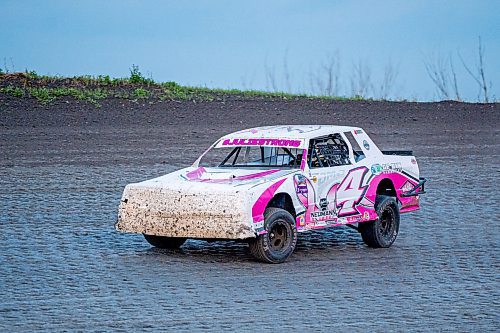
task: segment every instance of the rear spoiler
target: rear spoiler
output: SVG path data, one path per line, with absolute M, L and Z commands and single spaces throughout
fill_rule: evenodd
M 385 155 L 390 155 L 407 156 L 413 156 L 413 151 L 409 150 L 387 150 L 383 151 L 380 152 Z M 365 154 L 361 151 L 357 150 L 355 150 L 355 153 L 359 154 L 357 155 L 361 155 Z
M 380 151 L 385 155 L 391 155 L 408 156 L 413 156 L 413 151 L 409 150 L 390 150 L 386 151 Z

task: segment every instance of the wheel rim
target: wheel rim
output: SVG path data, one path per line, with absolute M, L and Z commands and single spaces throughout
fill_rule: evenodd
M 391 206 L 389 207 L 383 211 L 380 217 L 379 222 L 379 234 L 385 238 L 391 238 L 394 232 L 395 226 L 395 213 Z
M 268 233 L 269 243 L 270 250 L 274 252 L 280 252 L 284 251 L 288 248 L 291 238 L 288 228 L 288 224 L 284 221 L 279 220 L 274 223 Z

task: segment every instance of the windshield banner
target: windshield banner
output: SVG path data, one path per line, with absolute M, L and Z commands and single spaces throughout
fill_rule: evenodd
M 305 148 L 305 140 L 301 139 L 277 138 L 223 138 L 217 143 L 216 148 L 236 146 L 271 146 L 280 147 L 301 148 Z

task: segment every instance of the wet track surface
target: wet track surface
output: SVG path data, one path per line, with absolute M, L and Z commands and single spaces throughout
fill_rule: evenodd
M 391 249 L 368 249 L 356 232 L 348 228 L 338 228 L 300 235 L 297 249 L 289 261 L 280 265 L 268 265 L 255 262 L 241 243 L 189 241 L 178 251 L 152 249 L 140 235 L 119 234 L 113 228 L 121 192 L 126 184 L 164 174 L 193 159 L 196 153 L 181 155 L 171 164 L 153 163 L 145 157 L 132 158 L 133 153 L 116 143 L 72 151 L 71 141 L 52 149 L 49 145 L 29 148 L 29 140 L 10 142 L 6 138 L 17 130 L 3 130 L 2 140 L 9 162 L 3 161 L 0 171 L 1 232 L 0 277 L 0 331 L 136 331 L 140 330 L 203 331 L 301 331 L 308 330 L 339 331 L 500 331 L 499 209 L 498 180 L 500 176 L 498 130 L 486 138 L 474 140 L 478 133 L 467 133 L 470 144 L 453 146 L 453 139 L 432 150 L 429 143 L 420 144 L 418 158 L 422 174 L 429 178 L 428 193 L 422 200 L 422 209 L 416 213 L 402 215 L 400 235 Z M 377 141 L 384 149 L 397 147 L 390 135 L 379 134 Z M 147 141 L 147 131 L 136 133 L 130 129 L 129 134 Z M 202 141 L 206 145 L 217 136 L 209 133 Z M 43 137 L 43 131 L 33 131 L 32 137 Z M 403 149 L 412 145 L 412 139 L 406 139 Z M 158 152 L 146 149 L 145 155 Z M 481 153 L 486 147 L 490 154 Z

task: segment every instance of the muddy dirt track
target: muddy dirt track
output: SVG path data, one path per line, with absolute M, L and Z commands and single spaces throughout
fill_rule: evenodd
M 498 179 L 500 175 L 500 104 L 348 102 L 316 100 L 227 99 L 223 102 L 186 102 L 138 103 L 113 99 L 104 100 L 100 109 L 86 103 L 62 99 L 45 108 L 33 101 L 0 95 L 0 223 L 0 331 L 224 331 L 471 331 L 500 331 L 499 208 Z M 153 250 L 140 235 L 118 234 L 113 227 L 121 193 L 125 184 L 160 175 L 192 162 L 209 144 L 227 132 L 259 125 L 300 123 L 354 125 L 364 127 L 381 147 L 387 149 L 413 149 L 419 161 L 422 176 L 429 178 L 428 193 L 422 200 L 423 207 L 419 212 L 403 215 L 399 237 L 391 249 L 368 249 L 354 230 L 342 228 L 300 235 L 297 251 L 284 265 L 266 265 L 254 261 L 243 244 L 190 241 L 179 251 Z

